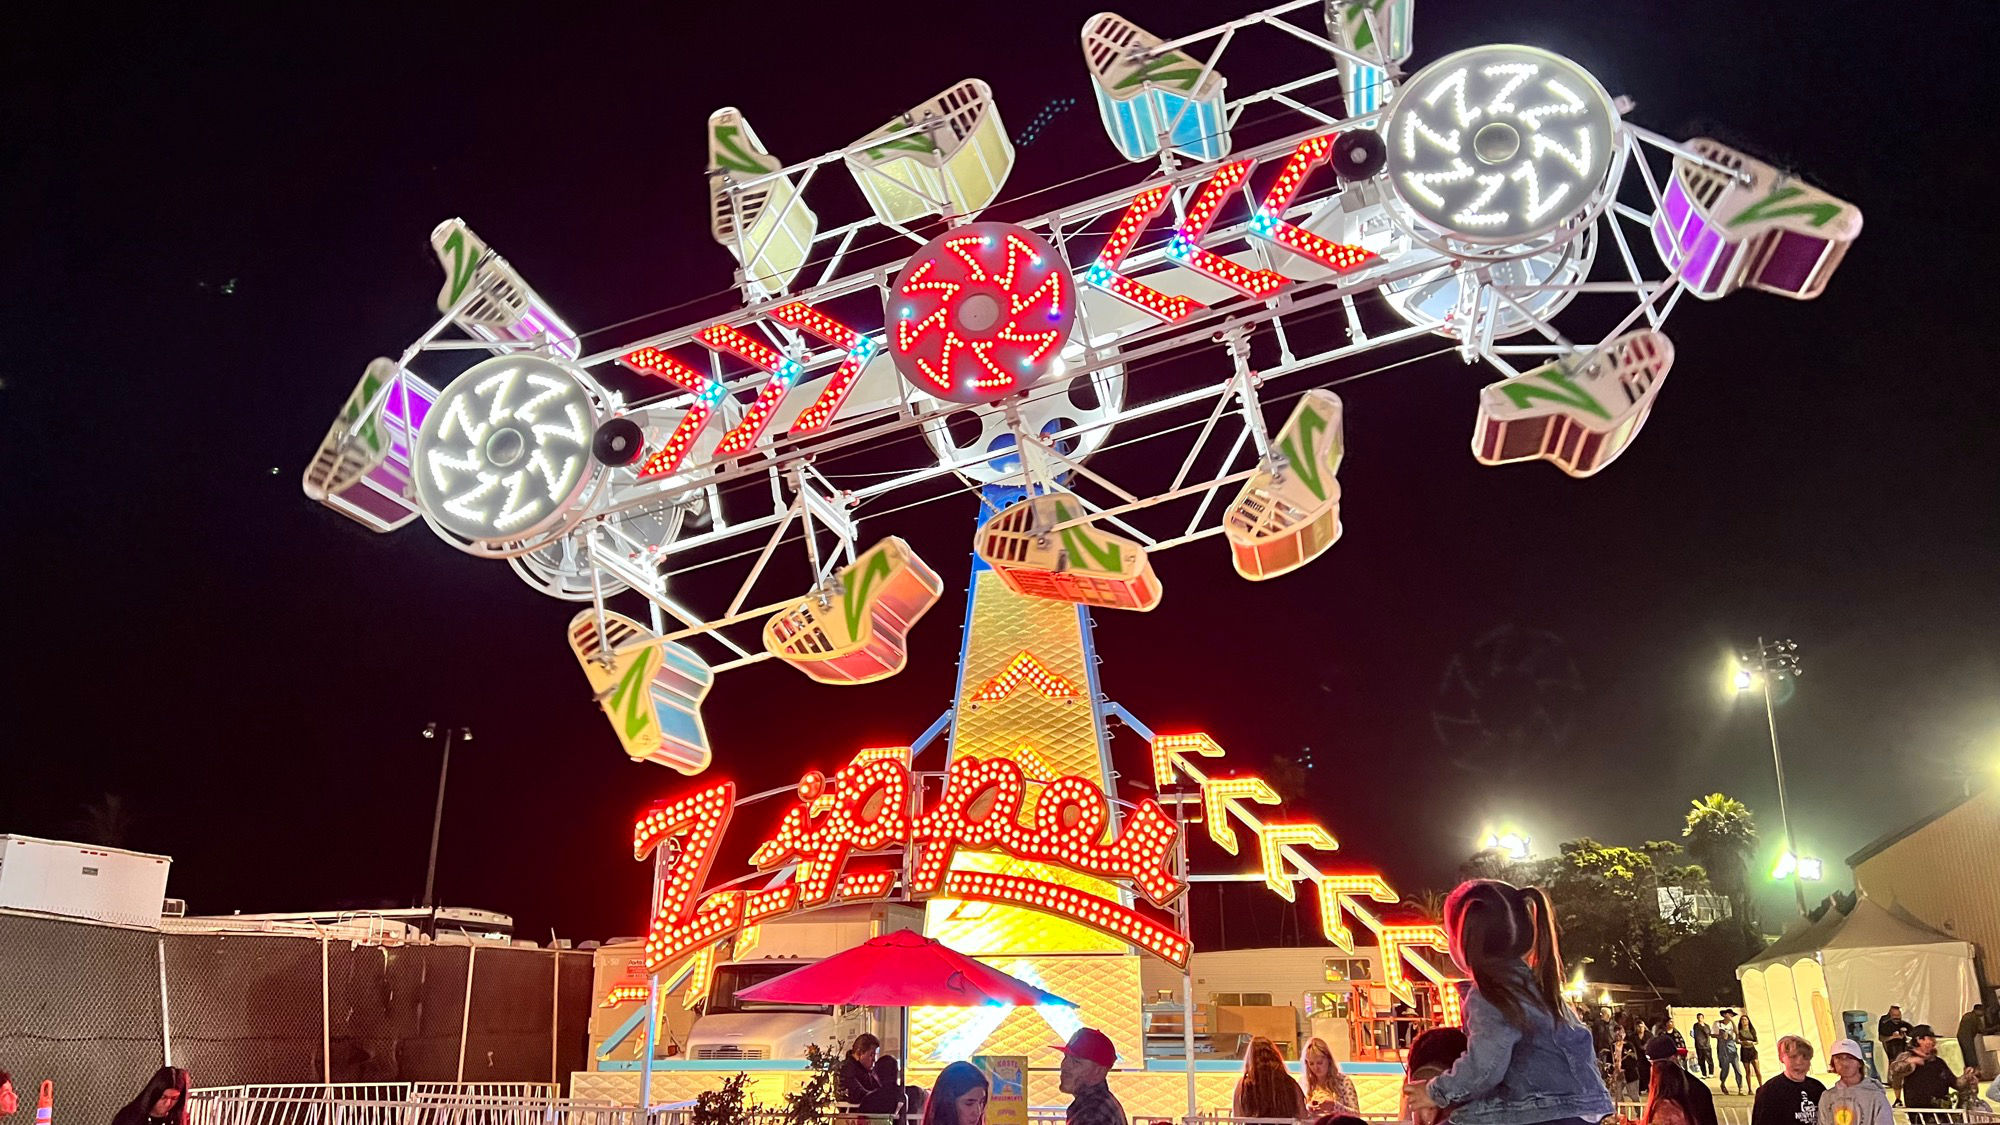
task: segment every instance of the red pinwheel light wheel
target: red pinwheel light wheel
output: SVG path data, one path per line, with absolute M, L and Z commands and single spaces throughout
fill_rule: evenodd
M 892 360 L 908 383 L 937 398 L 966 403 L 990 402 L 1031 386 L 1055 365 L 1075 319 L 1075 291 L 1060 258 L 1046 241 L 1023 227 L 997 222 L 977 222 L 957 227 L 930 242 L 907 262 L 889 297 L 886 320 Z

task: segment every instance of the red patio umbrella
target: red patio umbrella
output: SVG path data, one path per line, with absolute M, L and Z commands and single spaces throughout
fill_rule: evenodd
M 907 929 L 873 939 L 813 964 L 738 992 L 739 998 L 756 1001 L 813 1004 L 843 1004 L 901 1008 L 900 1050 L 909 1053 L 909 1008 L 913 1006 L 946 1006 L 951 1007 L 1060 1005 L 1074 1007 L 1073 1002 L 1033 986 Z
M 752 1001 L 816 1004 L 847 1004 L 877 1007 L 944 1006 L 1036 1006 L 1051 1004 L 1075 1007 L 1073 1003 L 957 952 L 937 941 L 906 929 L 873 938 L 863 944 L 741 991 L 739 997 Z

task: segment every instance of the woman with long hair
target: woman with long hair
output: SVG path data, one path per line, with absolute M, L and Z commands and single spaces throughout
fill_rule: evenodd
M 1647 1051 L 1651 1067 L 1648 1095 L 1640 1120 L 1643 1125 L 1718 1125 L 1711 1092 L 1701 1081 L 1688 1073 L 1680 1062 L 1674 1045 L 1668 1036 L 1662 1034 L 1649 1043 Z
M 1313 1115 L 1355 1115 L 1359 1113 L 1358 1099 L 1353 1081 L 1343 1073 L 1329 1046 L 1322 1038 L 1314 1037 L 1308 1041 L 1303 1055 L 1307 1106 Z
M 1296 1080 L 1292 1078 L 1274 1042 L 1267 1037 L 1257 1036 L 1251 1039 L 1244 1055 L 1244 1071 L 1234 1093 L 1233 1116 L 1243 1118 L 1298 1121 L 1306 1115 L 1306 1100 Z
M 1737 1019 L 1737 1033 L 1739 1057 L 1744 1077 L 1745 1092 L 1760 1088 L 1763 1083 L 1759 1062 L 1758 1035 L 1747 1011 Z
M 1600 1121 L 1615 1108 L 1599 1071 L 1592 1036 L 1562 996 L 1563 974 L 1554 907 L 1545 891 L 1492 880 L 1475 880 L 1457 886 L 1445 903 L 1444 924 L 1452 958 L 1473 982 L 1464 1003 L 1467 1052 L 1444 1075 L 1405 1088 L 1414 1109 L 1450 1109 L 1454 1125 L 1539 1125 L 1546 1122 Z
M 948 1064 L 938 1075 L 924 1107 L 923 1125 L 983 1125 L 990 1087 L 985 1073 L 969 1062 L 959 1061 Z
M 189 1077 L 186 1069 L 164 1066 L 159 1068 L 137 1097 L 117 1112 L 111 1125 L 187 1125 Z

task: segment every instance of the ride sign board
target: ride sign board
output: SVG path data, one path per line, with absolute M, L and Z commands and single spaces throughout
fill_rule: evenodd
M 1116 901 L 1031 877 L 951 869 L 953 856 L 962 849 L 1044 862 L 1131 884 L 1159 906 L 1186 890 L 1173 871 L 1172 856 L 1177 830 L 1157 803 L 1148 799 L 1111 834 L 1105 796 L 1093 783 L 1074 776 L 1053 779 L 1031 801 L 1021 768 L 1009 759 L 959 759 L 948 770 L 942 795 L 928 807 L 919 809 L 911 770 L 901 756 L 863 756 L 828 778 L 816 772 L 801 777 L 795 802 L 751 856 L 758 870 L 793 867 L 791 880 L 753 893 L 728 889 L 699 894 L 737 803 L 734 782 L 721 782 L 649 810 L 635 825 L 635 856 L 644 859 L 669 838 L 680 838 L 682 850 L 666 881 L 647 939 L 647 965 L 655 971 L 705 946 L 740 935 L 745 928 L 795 910 L 888 897 L 903 872 L 868 859 L 886 852 L 908 850 L 905 895 L 910 902 L 933 897 L 1011 905 L 1062 915 L 1133 944 L 1178 966 L 1185 965 L 1192 943 L 1169 924 Z

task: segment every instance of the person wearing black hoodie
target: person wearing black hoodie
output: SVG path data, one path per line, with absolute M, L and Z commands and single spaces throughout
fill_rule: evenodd
M 166 1066 L 159 1069 L 137 1097 L 117 1112 L 111 1125 L 187 1125 L 187 1094 L 189 1086 L 188 1072 L 182 1068 Z

